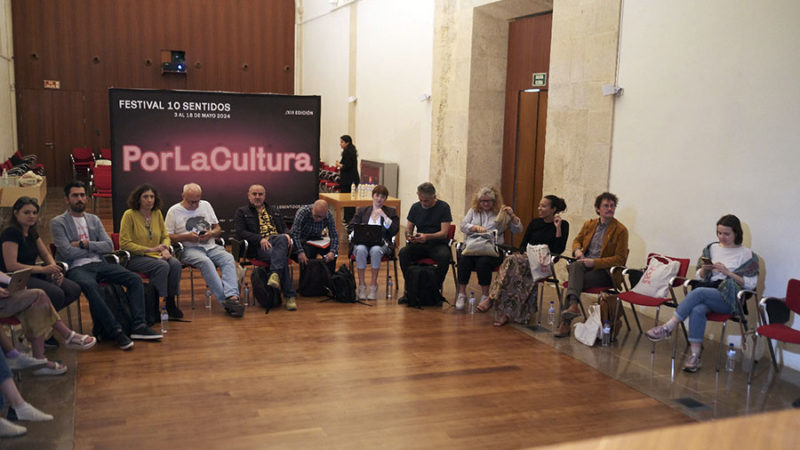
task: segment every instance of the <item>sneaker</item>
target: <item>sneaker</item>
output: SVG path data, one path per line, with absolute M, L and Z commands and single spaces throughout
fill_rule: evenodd
M 26 369 L 32 367 L 41 366 L 47 362 L 47 358 L 37 359 L 32 356 L 25 353 L 19 353 L 16 357 L 12 358 L 7 358 L 8 367 L 12 370 L 21 370 Z
M 134 344 L 132 340 L 122 331 L 118 331 L 115 337 L 116 342 L 118 346 L 122 350 L 128 350 L 133 348 Z
M 683 370 L 690 373 L 694 373 L 698 371 L 702 366 L 702 362 L 699 354 L 692 353 L 688 355 L 683 364 Z
M 378 287 L 377 285 L 373 285 L 368 287 L 367 299 L 370 300 L 376 300 L 377 298 Z
M 238 297 L 233 296 L 226 298 L 223 302 L 223 306 L 226 312 L 233 317 L 243 317 L 244 310 L 244 306 L 240 303 Z
M 277 273 L 273 272 L 269 277 L 267 284 L 269 286 L 274 288 L 280 290 L 281 286 L 279 277 Z
M 363 300 L 367 298 L 367 286 L 364 284 L 360 284 L 358 287 L 357 297 L 359 300 Z
M 17 420 L 28 421 L 33 421 L 37 422 L 42 421 L 49 421 L 53 420 L 53 416 L 45 413 L 32 406 L 30 403 L 25 402 L 21 405 L 13 408 L 16 414 Z
M 131 337 L 132 339 L 143 340 L 157 340 L 163 338 L 162 334 L 155 331 L 149 327 L 143 325 L 132 331 Z
M 465 294 L 458 294 L 455 304 L 455 310 L 460 311 L 464 310 L 464 306 L 465 304 L 466 298 Z
M 285 306 L 287 310 L 291 311 L 295 311 L 297 310 L 296 297 L 292 296 L 288 297 L 287 297 Z
M 26 427 L 12 423 L 4 418 L 0 418 L 0 438 L 5 437 L 15 437 L 24 435 L 27 431 Z
M 645 335 L 649 340 L 653 342 L 657 342 L 662 340 L 670 336 L 672 332 L 667 326 L 658 326 L 652 328 L 645 333 Z

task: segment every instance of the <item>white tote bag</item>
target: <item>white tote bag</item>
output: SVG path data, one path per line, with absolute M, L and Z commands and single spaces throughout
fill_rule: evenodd
M 527 255 L 529 260 L 532 277 L 534 281 L 538 281 L 540 279 L 552 276 L 551 265 L 550 267 L 551 257 L 549 248 L 547 245 L 543 244 L 536 245 L 528 244 L 527 249 Z
M 665 264 L 658 257 L 653 256 L 639 282 L 633 287 L 632 291 L 638 294 L 658 298 L 666 298 L 669 291 L 669 282 L 678 272 L 680 265 L 679 261 L 671 260 Z
M 574 334 L 577 340 L 586 345 L 593 346 L 598 338 L 602 330 L 600 306 L 596 304 L 590 306 L 589 316 L 585 322 L 577 324 L 575 327 Z

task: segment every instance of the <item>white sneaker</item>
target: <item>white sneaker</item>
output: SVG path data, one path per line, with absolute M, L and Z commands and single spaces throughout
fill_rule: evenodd
M 370 285 L 368 289 L 367 299 L 370 300 L 375 300 L 377 299 L 378 285 Z
M 357 296 L 359 300 L 362 300 L 366 299 L 367 295 L 367 286 L 364 284 L 360 284 L 358 287 L 358 294 Z
M 27 421 L 48 421 L 53 420 L 53 416 L 45 413 L 32 406 L 30 403 L 25 402 L 20 407 L 14 407 L 18 420 Z
M 48 361 L 46 358 L 38 359 L 31 356 L 25 353 L 19 353 L 16 357 L 12 358 L 7 358 L 8 365 L 11 370 L 21 370 L 26 369 L 32 367 L 44 365 Z
M 17 425 L 9 421 L 4 418 L 0 418 L 0 437 L 15 437 L 24 435 L 27 432 L 27 428 L 23 426 Z
M 464 306 L 465 304 L 466 298 L 465 294 L 458 294 L 457 299 L 456 297 L 455 307 L 457 311 L 460 311 L 464 310 Z

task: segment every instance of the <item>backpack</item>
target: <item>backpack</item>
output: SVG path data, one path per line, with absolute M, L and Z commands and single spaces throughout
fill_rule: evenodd
M 331 275 L 326 262 L 322 259 L 310 259 L 301 272 L 298 287 L 298 292 L 305 297 L 317 297 L 326 295 L 331 284 Z
M 123 287 L 119 285 L 110 283 L 102 285 L 102 291 L 105 302 L 124 333 L 130 336 L 132 329 L 133 319 L 130 311 L 128 295 Z M 113 340 L 115 336 L 114 330 L 106 329 L 98 320 L 93 320 L 93 335 L 103 340 Z
M 147 325 L 150 326 L 160 321 L 160 301 L 155 288 L 151 283 L 144 283 L 143 287 L 144 295 L 145 317 Z
M 268 268 L 264 266 L 253 269 L 251 276 L 252 294 L 257 302 L 266 309 L 266 313 L 269 313 L 270 309 L 281 304 L 281 291 L 272 287 L 267 284 L 270 274 Z
M 347 303 L 354 303 L 357 301 L 356 292 L 356 285 L 354 276 L 346 265 L 342 264 L 339 268 L 330 278 L 329 296 L 338 302 Z
M 439 274 L 434 266 L 426 265 L 412 265 L 407 269 L 406 286 L 406 297 L 408 306 L 420 308 L 423 306 L 440 306 L 443 300 L 439 290 L 440 289 Z

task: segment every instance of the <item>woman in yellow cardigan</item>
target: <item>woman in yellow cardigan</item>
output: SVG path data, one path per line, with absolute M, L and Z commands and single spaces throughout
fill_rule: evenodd
M 175 302 L 175 298 L 179 291 L 182 264 L 170 254 L 170 241 L 160 207 L 161 202 L 157 191 L 152 185 L 142 184 L 131 193 L 128 200 L 129 209 L 125 211 L 121 220 L 119 240 L 121 249 L 130 252 L 131 258 L 127 266 L 129 270 L 146 274 L 160 297 L 165 298 L 165 305 L 171 318 L 182 318 L 183 314 Z
M 599 217 L 585 222 L 579 233 L 574 240 L 572 245 L 575 261 L 568 266 L 569 276 L 566 299 L 562 307 L 561 324 L 555 333 L 556 338 L 570 336 L 570 322 L 581 313 L 578 304 L 581 292 L 585 289 L 613 285 L 608 269 L 614 266 L 623 266 L 627 260 L 628 250 L 628 231 L 626 227 L 614 218 L 618 198 L 614 194 L 605 192 L 597 196 L 594 206 Z

